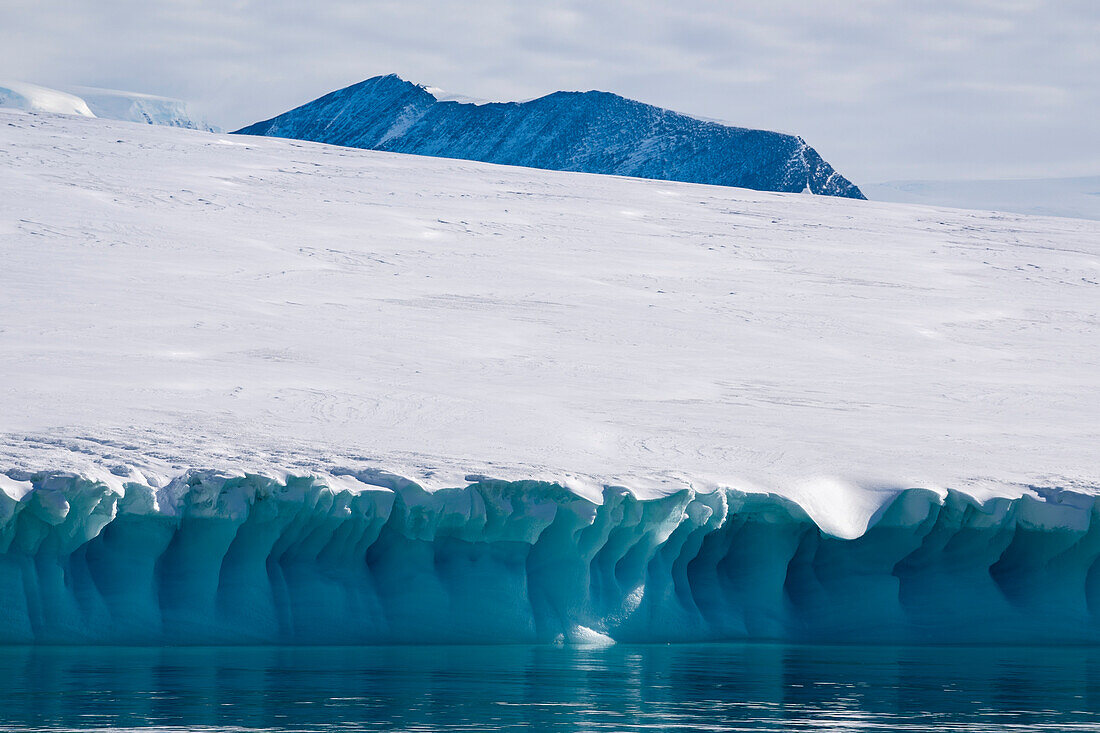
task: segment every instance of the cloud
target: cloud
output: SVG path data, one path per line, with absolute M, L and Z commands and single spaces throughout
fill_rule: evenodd
M 529 98 L 558 89 L 604 89 L 702 116 L 801 134 L 846 174 L 859 181 L 918 177 L 1076 175 L 1100 172 L 1100 145 L 1092 129 L 1099 102 L 1100 5 L 1091 0 L 964 0 L 811 2 L 807 0 L 716 0 L 565 2 L 482 0 L 475 4 L 442 1 L 278 0 L 5 0 L 0 11 L 0 76 L 51 85 L 77 84 L 123 88 L 186 98 L 227 128 L 266 118 L 326 92 L 373 75 L 390 72 L 474 97 L 497 99 Z

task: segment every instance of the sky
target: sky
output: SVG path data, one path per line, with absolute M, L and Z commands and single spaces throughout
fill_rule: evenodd
M 86 85 L 185 98 L 214 123 L 230 130 L 272 116 L 338 88 L 387 72 L 453 93 L 491 100 L 527 100 L 557 90 L 604 90 L 701 117 L 799 134 L 856 184 L 888 180 L 1053 177 L 1100 175 L 1100 3 L 1095 0 L 688 0 L 613 0 L 566 2 L 403 0 L 4 0 L 0 5 L 0 78 L 53 86 Z

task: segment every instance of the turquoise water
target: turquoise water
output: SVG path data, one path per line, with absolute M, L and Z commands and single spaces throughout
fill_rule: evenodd
M 773 645 L 702 645 L 698 646 L 617 646 L 600 649 L 537 647 L 291 648 L 11 648 L 0 650 L 0 729 L 19 731 L 124 730 L 225 731 L 484 731 L 507 730 L 560 731 L 1100 731 L 1100 649 L 821 647 Z

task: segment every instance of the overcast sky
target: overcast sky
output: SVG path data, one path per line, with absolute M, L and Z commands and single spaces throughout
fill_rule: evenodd
M 560 89 L 602 89 L 699 116 L 800 134 L 843 173 L 859 184 L 892 179 L 1100 175 L 1100 0 L 719 0 L 542 2 L 403 0 L 4 0 L 0 4 L 0 78 L 44 84 L 104 86 L 185 98 L 227 130 L 269 117 L 349 83 L 386 73 L 471 96 L 497 100 L 526 99 Z

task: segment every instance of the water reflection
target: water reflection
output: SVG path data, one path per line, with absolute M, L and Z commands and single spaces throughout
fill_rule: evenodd
M 183 730 L 363 731 L 368 730 L 448 731 L 521 730 L 558 731 L 794 731 L 953 730 L 964 731 L 1100 730 L 1100 649 L 820 647 L 769 645 L 704 645 L 698 646 L 619 646 L 602 649 L 562 649 L 549 647 L 259 648 L 171 649 L 49 648 L 0 650 L 0 728 L 7 730 L 80 730 L 89 728 Z

